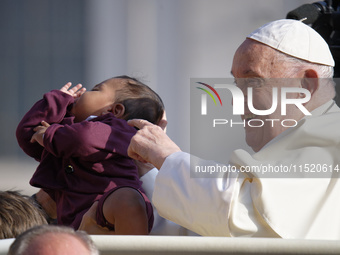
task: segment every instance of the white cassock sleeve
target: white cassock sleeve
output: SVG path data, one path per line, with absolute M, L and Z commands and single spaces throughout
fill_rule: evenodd
M 210 236 L 230 236 L 228 225 L 228 217 L 230 205 L 232 198 L 236 178 L 190 178 L 190 155 L 183 152 L 178 152 L 167 157 L 160 170 L 156 178 L 154 191 L 152 200 L 160 215 L 172 221 L 201 235 Z M 191 158 L 191 163 L 204 164 L 204 161 L 194 157 L 194 160 L 202 162 L 193 162 L 193 158 Z
M 177 236 L 198 235 L 194 233 L 173 222 L 162 217 L 158 214 L 157 210 L 153 205 L 154 222 L 152 230 L 151 229 L 150 235 L 167 235 L 171 236 L 172 235 Z M 158 173 L 158 169 L 154 168 L 140 178 L 143 183 L 142 186 L 147 197 L 151 200 L 153 191 L 154 189 L 155 180 Z
M 252 184 L 252 180 L 237 172 L 221 173 L 220 178 L 195 178 L 190 175 L 190 164 L 193 166 L 209 166 L 215 163 L 212 161 L 204 160 L 183 152 L 176 152 L 168 157 L 163 164 L 156 178 L 152 201 L 161 216 L 174 222 L 202 236 L 227 236 L 232 237 L 236 236 L 251 237 L 280 237 L 267 223 L 254 207 L 251 194 Z

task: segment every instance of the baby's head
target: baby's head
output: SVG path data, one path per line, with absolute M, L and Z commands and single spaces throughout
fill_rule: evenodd
M 147 120 L 152 123 L 157 124 L 162 118 L 164 111 L 164 105 L 159 95 L 146 85 L 142 83 L 136 79 L 128 76 L 119 76 L 112 79 L 121 79 L 123 85 L 120 89 L 116 90 L 115 104 L 121 104 L 125 107 L 124 114 L 120 117 L 125 120 L 134 119 L 143 119 Z
M 72 108 L 72 113 L 74 114 L 76 123 L 77 122 L 84 120 L 92 115 L 99 116 L 111 112 L 118 118 L 127 120 L 137 118 L 145 119 L 155 124 L 157 124 L 162 118 L 164 111 L 164 106 L 161 99 L 151 88 L 134 78 L 127 76 L 118 76 L 113 78 L 106 80 L 101 83 L 96 85 L 91 91 L 87 91 L 77 99 L 76 99 Z

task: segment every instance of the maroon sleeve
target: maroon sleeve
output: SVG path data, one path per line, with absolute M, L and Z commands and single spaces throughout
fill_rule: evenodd
M 18 143 L 25 153 L 39 161 L 40 161 L 42 150 L 43 152 L 43 147 L 36 143 L 31 143 L 30 141 L 32 136 L 35 132 L 33 130 L 36 126 L 41 125 L 41 121 L 44 120 L 50 124 L 56 123 L 60 123 L 64 118 L 67 112 L 68 106 L 74 102 L 73 97 L 69 95 L 58 90 L 53 90 L 53 91 L 46 93 L 43 98 L 36 103 L 34 105 L 25 115 L 19 124 L 16 130 L 16 135 Z
M 44 137 L 44 143 L 45 149 L 57 157 L 78 157 L 88 161 L 101 161 L 107 159 L 113 155 L 127 157 L 127 148 L 131 139 L 135 132 L 135 130 L 126 124 L 125 120 L 116 119 L 113 115 L 107 122 L 97 121 L 84 121 L 70 125 L 65 125 L 55 124 L 50 126 L 46 131 Z

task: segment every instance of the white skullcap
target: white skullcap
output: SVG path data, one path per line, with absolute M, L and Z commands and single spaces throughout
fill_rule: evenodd
M 334 61 L 328 45 L 325 40 L 321 37 L 319 33 L 309 26 L 299 21 L 291 19 L 283 19 L 271 22 L 261 27 L 250 34 L 247 37 L 262 43 L 291 56 L 311 62 L 334 67 Z

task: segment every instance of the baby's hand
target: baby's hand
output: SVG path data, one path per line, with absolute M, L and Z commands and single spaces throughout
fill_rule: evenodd
M 86 90 L 86 88 L 82 88 L 82 84 L 78 84 L 72 88 L 70 90 L 70 88 L 72 84 L 73 83 L 69 82 L 63 86 L 63 87 L 59 90 L 73 97 L 74 98 L 80 97 Z
M 43 140 L 43 138 L 47 128 L 50 126 L 47 122 L 43 121 L 41 122 L 41 126 L 38 126 L 33 129 L 35 132 L 32 137 L 30 141 L 32 143 L 37 142 L 42 146 L 44 147 Z

